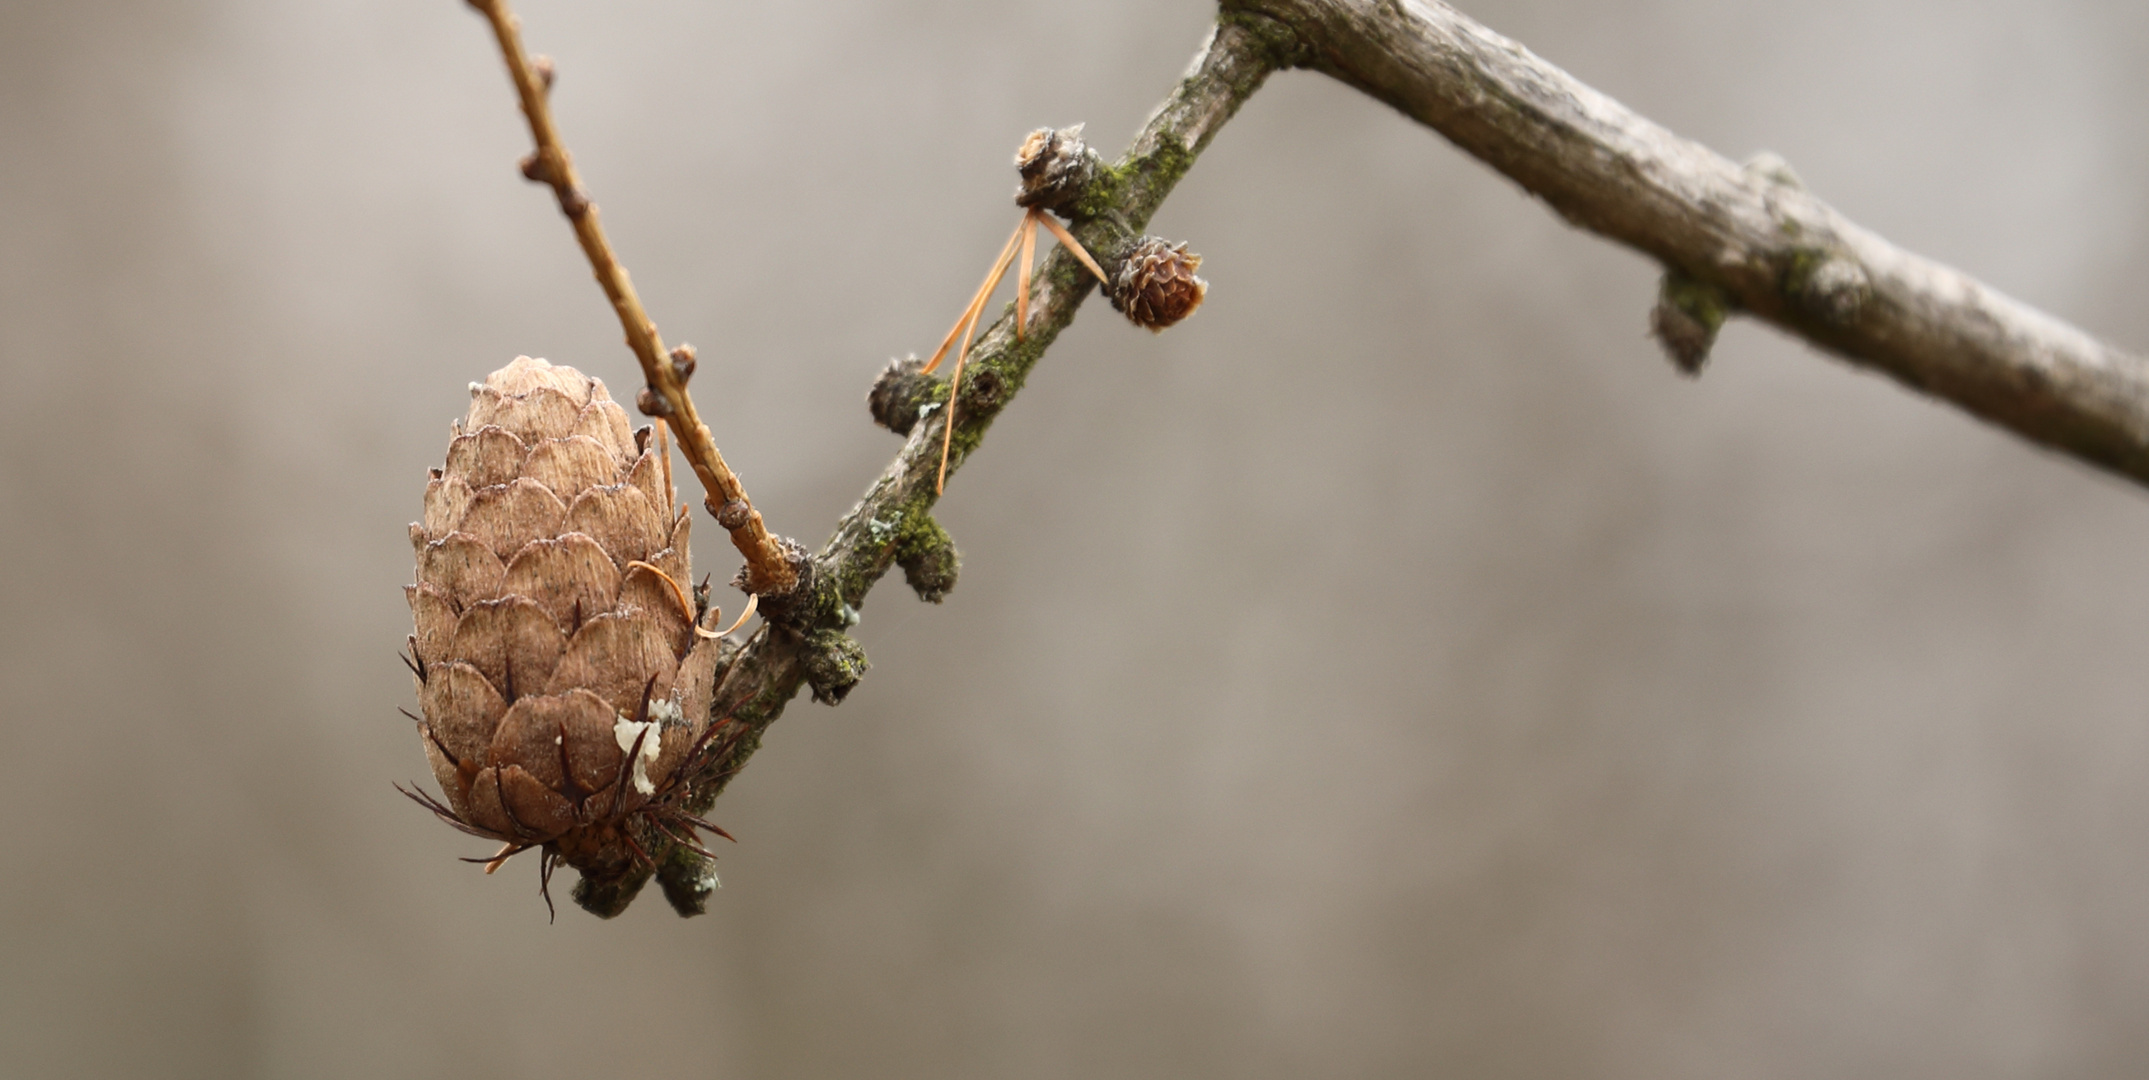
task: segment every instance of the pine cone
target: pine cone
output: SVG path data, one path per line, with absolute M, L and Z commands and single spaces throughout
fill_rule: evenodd
M 447 802 L 419 799 L 459 829 L 510 845 L 501 855 L 542 846 L 546 874 L 557 860 L 614 881 L 646 867 L 657 830 L 690 843 L 695 822 L 678 809 L 694 772 L 717 752 L 708 714 L 720 642 L 697 631 L 697 613 L 687 594 L 689 514 L 668 489 L 658 453 L 640 449 L 624 412 L 599 382 L 571 368 L 522 357 L 471 388 L 472 404 L 426 488 L 423 522 L 410 527 L 417 558 L 417 583 L 405 587 L 416 627 L 410 641 L 422 705 L 421 740 Z
M 1107 292 L 1111 304 L 1136 324 L 1157 333 L 1192 314 L 1204 300 L 1208 283 L 1194 274 L 1201 264 L 1201 256 L 1188 253 L 1186 243 L 1174 244 L 1156 236 L 1143 236 L 1121 263 Z

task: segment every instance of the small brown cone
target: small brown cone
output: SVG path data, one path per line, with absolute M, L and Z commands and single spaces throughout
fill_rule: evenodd
M 584 872 L 615 878 L 633 873 L 659 832 L 692 834 L 675 810 L 710 743 L 709 686 L 682 684 L 681 674 L 711 679 L 718 641 L 696 630 L 689 599 L 688 518 L 664 483 L 654 450 L 638 453 L 624 412 L 596 379 L 543 360 L 521 357 L 471 388 L 472 404 L 427 488 L 422 522 L 412 526 L 418 582 L 405 588 L 414 614 L 413 650 L 422 706 L 421 740 L 447 801 L 434 809 L 462 829 L 520 849 L 536 847 Z
M 1175 324 L 1194 312 L 1204 300 L 1208 283 L 1194 274 L 1203 260 L 1198 254 L 1190 254 L 1185 243 L 1174 244 L 1156 236 L 1144 236 L 1135 244 L 1118 269 L 1107 292 L 1111 304 L 1135 324 L 1156 332 Z

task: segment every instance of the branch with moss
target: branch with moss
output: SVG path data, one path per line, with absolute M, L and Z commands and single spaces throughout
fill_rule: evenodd
M 1901 249 L 1848 220 L 1808 191 L 1779 159 L 1764 156 L 1742 166 L 1664 129 L 1437 0 L 1222 0 L 1227 16 L 1266 20 L 1301 44 L 1298 61 L 1384 101 L 1510 177 L 1570 222 L 1651 255 L 1666 268 L 1651 328 L 1681 369 L 1698 373 L 1721 322 L 1730 314 L 1750 313 L 1860 366 L 1879 371 L 2030 440 L 2149 484 L 2149 364 L 1946 266 Z
M 1064 247 L 1049 255 L 1032 282 L 1027 305 L 1011 305 L 980 337 L 953 411 L 948 408 L 951 383 L 922 374 L 917 360 L 890 364 L 869 395 L 875 419 L 906 437 L 904 446 L 816 555 L 799 561 L 800 585 L 788 596 L 763 598 L 764 624 L 720 671 L 714 707 L 745 730 L 736 745 L 697 781 L 688 809 L 705 813 L 802 686 L 824 703 L 840 703 L 868 667 L 862 648 L 847 635 L 867 594 L 891 568 L 901 566 L 912 589 L 923 599 L 937 602 L 954 583 L 957 555 L 952 541 L 932 516 L 945 427 L 954 413 L 948 473 L 958 472 L 1097 282 Z M 1071 231 L 1110 276 L 1118 276 L 1143 248 L 1141 230 L 1220 128 L 1287 57 L 1268 28 L 1228 19 L 1215 28 L 1178 84 L 1152 115 L 1128 151 L 1113 166 L 1096 165 L 1059 206 Z M 703 857 L 675 844 L 659 855 L 657 877 L 674 908 L 688 915 L 703 911 L 715 878 Z M 593 912 L 610 915 L 623 908 L 645 881 L 629 878 L 598 889 L 577 885 L 574 899 Z M 1014 307 L 1027 306 L 1028 322 L 1018 341 Z

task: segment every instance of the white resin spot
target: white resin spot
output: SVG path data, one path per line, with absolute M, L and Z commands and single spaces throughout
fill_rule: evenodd
M 632 782 L 636 790 L 645 796 L 653 794 L 655 785 L 647 770 L 660 755 L 660 725 L 655 721 L 634 722 L 621 713 L 615 724 L 615 739 L 623 752 L 635 755 L 632 766 Z M 638 738 L 640 742 L 639 754 L 634 750 Z

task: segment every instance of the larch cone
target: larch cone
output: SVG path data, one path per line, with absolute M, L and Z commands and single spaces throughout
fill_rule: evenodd
M 1207 283 L 1195 274 L 1202 262 L 1202 256 L 1188 252 L 1186 243 L 1174 243 L 1156 236 L 1143 236 L 1132 246 L 1106 291 L 1109 302 L 1135 324 L 1157 333 L 1191 315 L 1205 299 Z
M 711 695 L 722 646 L 690 595 L 689 512 L 674 497 L 659 450 L 631 431 L 626 414 L 597 379 L 541 359 L 521 357 L 471 388 L 471 405 L 426 487 L 423 520 L 410 526 L 418 580 L 405 588 L 415 622 L 410 644 L 423 714 L 418 733 L 445 801 L 412 795 L 455 827 L 504 844 L 487 869 L 520 850 L 541 849 L 541 882 L 560 861 L 582 872 L 577 899 L 601 914 L 617 914 L 654 869 L 651 853 L 686 849 L 708 857 L 695 840 L 695 828 L 713 828 L 682 809 L 695 777 L 722 753 L 723 724 L 711 724 Z

